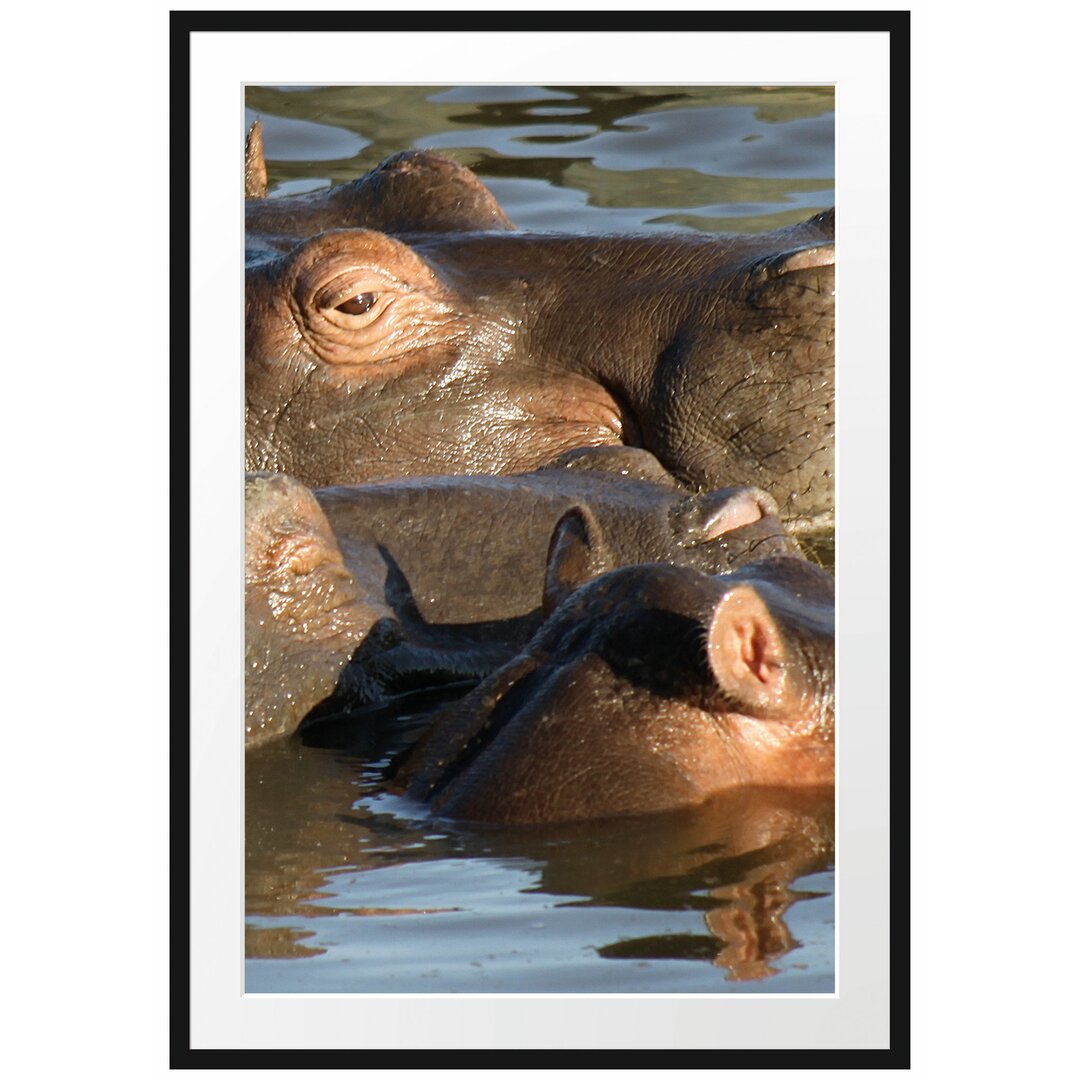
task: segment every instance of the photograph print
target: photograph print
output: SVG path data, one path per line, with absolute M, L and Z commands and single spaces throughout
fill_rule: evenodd
M 243 153 L 245 241 L 245 992 L 249 994 L 835 994 L 835 863 L 835 90 L 833 85 L 552 85 L 247 85 L 235 146 Z

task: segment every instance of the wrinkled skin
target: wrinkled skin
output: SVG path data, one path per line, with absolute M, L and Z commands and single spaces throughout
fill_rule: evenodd
M 669 561 L 713 573 L 773 554 L 799 554 L 798 547 L 776 519 L 776 503 L 758 488 L 728 489 L 693 495 L 678 487 L 650 453 L 634 448 L 613 447 L 573 451 L 540 470 L 513 477 L 435 477 L 320 489 L 313 492 L 351 566 L 373 545 L 381 548 L 408 587 L 408 594 L 394 595 L 395 581 L 387 582 L 387 593 L 402 610 L 409 597 L 415 602 L 415 617 L 427 624 L 478 624 L 540 614 L 552 532 L 568 510 L 577 508 L 589 536 L 587 577 L 636 562 Z
M 282 475 L 255 474 L 247 478 L 247 621 L 249 737 L 286 733 L 321 703 L 323 715 L 484 676 L 511 657 L 532 635 L 557 597 L 583 580 L 623 564 L 663 558 L 714 573 L 767 555 L 800 553 L 775 517 L 775 503 L 759 489 L 736 489 L 688 496 L 645 451 L 619 447 L 577 451 L 542 471 L 518 477 L 438 477 L 311 492 L 297 481 Z M 580 558 L 562 578 L 549 573 L 548 547 L 555 525 L 572 509 L 580 531 Z
M 285 476 L 249 476 L 245 486 L 245 691 L 246 697 L 245 740 L 248 747 L 291 732 L 311 708 L 333 692 L 342 669 L 379 620 L 392 614 L 372 588 L 362 588 L 345 563 L 328 522 L 309 491 Z
M 248 133 L 245 160 L 245 196 L 246 257 L 248 266 L 291 249 L 298 241 L 330 229 L 365 228 L 391 234 L 507 230 L 514 228 L 493 195 L 469 169 L 430 151 L 407 151 L 394 155 L 355 181 L 312 193 L 267 199 L 266 167 L 262 152 L 261 126 L 257 121 Z
M 752 563 L 725 575 L 707 576 L 691 568 L 652 564 L 620 568 L 584 584 L 564 600 L 522 653 L 460 700 L 437 713 L 430 730 L 404 759 L 394 780 L 411 798 L 427 801 L 435 814 L 467 820 L 506 823 L 556 822 L 666 811 L 699 804 L 721 793 L 745 787 L 821 787 L 833 783 L 833 584 L 831 575 L 804 561 L 781 557 Z M 551 548 L 557 564 L 575 544 L 572 511 L 560 526 Z
M 247 270 L 246 467 L 287 472 L 313 486 L 439 473 L 503 474 L 531 470 L 572 448 L 625 443 L 646 447 L 684 484 L 696 490 L 755 483 L 777 498 L 784 519 L 799 530 L 829 527 L 833 500 L 833 216 L 831 210 L 796 226 L 757 236 L 572 236 L 499 232 L 396 236 L 366 229 L 331 230 L 303 241 L 287 253 Z

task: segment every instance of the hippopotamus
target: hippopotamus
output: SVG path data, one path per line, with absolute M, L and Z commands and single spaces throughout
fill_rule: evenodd
M 690 491 L 753 484 L 771 493 L 790 527 L 803 532 L 830 526 L 833 500 L 834 214 L 828 210 L 798 225 L 759 235 L 565 235 L 514 231 L 479 181 L 427 159 L 417 171 L 398 156 L 357 182 L 362 213 L 341 209 L 354 196 L 353 185 L 281 200 L 249 199 L 249 242 L 262 237 L 246 276 L 246 468 L 286 472 L 312 487 L 436 474 L 511 474 L 533 470 L 575 447 L 626 445 L 647 448 Z M 392 208 L 371 213 L 383 188 L 401 192 L 384 202 Z M 441 201 L 455 185 L 472 193 L 458 201 Z
M 345 564 L 334 534 L 309 490 L 286 476 L 248 477 L 245 486 L 245 634 L 246 746 L 252 746 L 292 731 L 313 706 L 333 693 L 341 670 L 380 620 L 392 620 L 393 614 L 372 589 L 364 589 Z
M 397 153 L 352 182 L 306 194 L 267 198 L 267 174 L 262 147 L 261 125 L 257 120 L 248 132 L 245 157 L 245 197 L 246 259 L 249 265 L 291 249 L 296 242 L 328 229 L 362 227 L 391 234 L 513 230 L 513 226 L 493 195 L 471 170 L 441 155 L 428 151 L 416 150 Z
M 440 476 L 318 489 L 313 492 L 348 562 L 358 562 L 372 545 L 381 548 L 392 561 L 416 608 L 412 616 L 427 624 L 482 625 L 496 621 L 502 634 L 508 619 L 540 614 L 551 535 L 566 511 L 577 508 L 588 551 L 588 577 L 635 562 L 668 561 L 714 573 L 774 554 L 799 555 L 799 546 L 778 521 L 776 502 L 760 488 L 742 487 L 695 494 L 685 492 L 649 452 L 624 446 L 573 450 L 538 470 L 515 476 Z
M 392 779 L 395 786 L 439 816 L 500 824 L 534 824 L 652 813 L 698 805 L 722 793 L 746 787 L 820 787 L 834 783 L 834 661 L 833 578 L 813 563 L 784 556 L 755 561 L 727 573 L 708 576 L 695 568 L 656 563 L 617 568 L 574 588 L 577 567 L 585 565 L 577 511 L 570 511 L 558 526 L 551 548 L 560 603 L 523 651 L 462 698 L 436 712 L 429 729 L 399 763 Z
M 319 705 L 325 738 L 325 715 L 483 677 L 525 645 L 567 587 L 619 565 L 664 559 L 713 573 L 771 555 L 800 556 L 799 547 L 777 520 L 775 502 L 760 489 L 740 488 L 688 495 L 645 450 L 614 447 L 575 451 L 534 473 L 511 477 L 432 477 L 311 491 L 295 479 L 279 474 L 254 474 L 247 478 L 247 735 L 249 744 L 291 731 Z M 576 558 L 548 558 L 556 525 L 573 510 Z

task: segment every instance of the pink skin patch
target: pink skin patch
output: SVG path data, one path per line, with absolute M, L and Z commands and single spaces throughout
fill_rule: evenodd
M 716 538 L 726 533 L 761 520 L 765 515 L 756 492 L 746 491 L 726 500 L 710 517 L 707 530 L 710 539 Z

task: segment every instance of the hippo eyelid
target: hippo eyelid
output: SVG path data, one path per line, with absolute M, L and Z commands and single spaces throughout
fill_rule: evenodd
M 391 317 L 397 298 L 393 292 L 377 292 L 369 290 L 363 293 L 354 293 L 339 296 L 337 305 L 317 309 L 316 315 L 324 332 L 352 334 L 376 333 L 378 337 L 383 336 L 379 328 L 386 329 L 386 319 Z M 351 311 L 347 309 L 348 302 L 368 296 L 371 302 L 359 306 L 357 310 Z M 334 331 L 325 331 L 327 326 L 334 328 Z
M 356 298 L 368 295 L 375 297 L 406 291 L 399 282 L 379 275 L 349 276 L 346 280 L 339 279 L 320 289 L 313 296 L 312 305 L 319 310 L 337 309 Z

